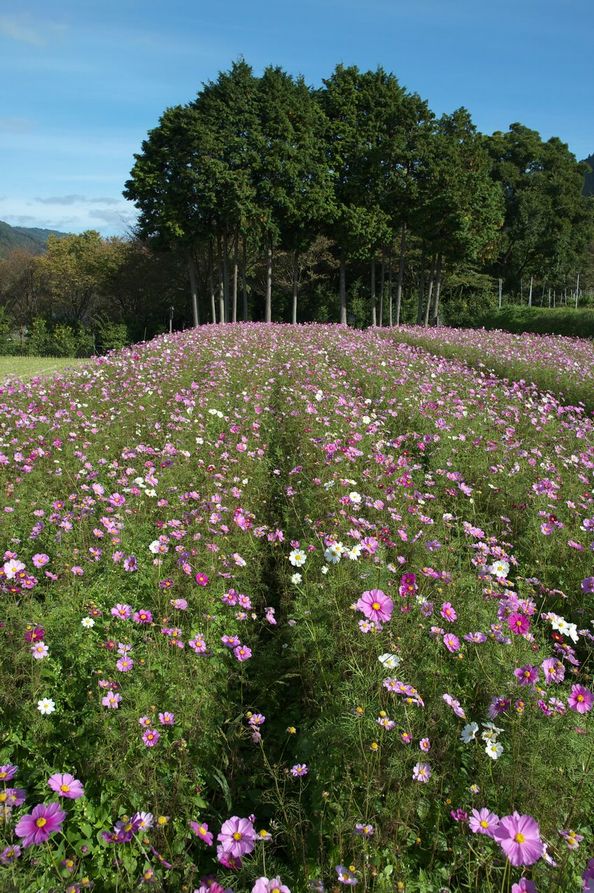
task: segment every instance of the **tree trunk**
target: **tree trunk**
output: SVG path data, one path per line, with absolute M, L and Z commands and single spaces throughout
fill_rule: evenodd
M 533 276 L 530 277 L 530 282 L 528 300 L 528 307 L 532 307 L 533 285 Z
M 340 260 L 340 286 L 339 290 L 340 294 L 340 323 L 346 326 L 347 322 L 346 289 L 346 264 L 344 255 L 341 251 Z
M 272 236 L 269 234 L 267 249 L 267 262 L 266 285 L 265 308 L 265 323 L 271 323 L 271 304 L 272 282 L 272 263 L 273 259 Z
M 212 322 L 216 325 L 216 308 L 215 297 L 214 274 L 214 261 L 212 240 L 209 240 L 209 287 L 211 307 Z
M 392 259 L 390 256 L 388 267 L 388 303 L 389 325 L 390 329 L 393 325 L 393 290 L 392 267 Z
M 406 230 L 406 227 L 403 223 L 401 230 L 400 250 L 399 267 L 397 289 L 396 323 L 396 327 L 400 326 L 401 307 L 402 299 L 403 282 L 405 265 Z
M 439 306 L 440 298 L 442 275 L 442 255 L 439 253 L 437 261 L 435 289 L 435 301 L 433 315 L 434 324 L 438 325 Z
M 376 327 L 377 323 L 376 302 L 376 278 L 375 257 L 371 262 L 370 292 L 372 313 L 372 327 Z
M 378 324 L 381 328 L 383 325 L 384 301 L 385 279 L 385 263 L 383 257 L 381 262 L 380 283 L 379 311 L 378 320 Z
M 298 252 L 296 249 L 293 254 L 293 266 L 292 289 L 292 323 L 297 324 L 297 314 L 298 292 Z
M 232 298 L 232 322 L 237 323 L 237 310 L 238 288 L 238 245 L 239 235 L 237 230 L 234 237 L 233 250 L 233 275 Z
M 578 307 L 579 293 L 580 277 L 580 273 L 578 273 L 577 276 L 575 295 L 575 304 L 576 310 Z
M 502 292 L 503 282 L 502 278 L 498 278 L 498 307 L 501 311 L 502 305 Z
M 245 234 L 243 240 L 242 276 L 242 294 L 243 316 L 243 321 L 247 323 L 248 317 L 247 288 L 246 282 L 247 272 L 247 242 Z
M 218 241 L 218 264 L 219 286 L 219 323 L 225 323 L 225 311 L 224 288 L 224 274 L 222 252 L 221 237 L 219 234 Z
M 549 286 L 548 293 L 548 306 L 550 309 L 551 305 L 551 289 Z
M 199 325 L 198 295 L 197 292 L 197 281 L 196 264 L 192 248 L 189 250 L 188 257 L 188 265 L 192 306 L 193 324 L 195 328 Z
M 420 274 L 419 281 L 418 297 L 417 316 L 417 323 L 418 325 L 422 324 L 423 320 L 424 293 L 425 285 L 425 274 L 423 269 Z
M 436 265 L 436 256 L 433 256 L 431 262 L 431 269 L 428 294 L 425 310 L 423 323 L 424 327 L 428 327 L 434 285 L 434 281 Z
M 224 317 L 227 323 L 230 319 L 229 282 L 229 256 L 228 235 L 226 229 L 223 238 L 223 277 L 224 299 L 224 303 L 225 313 Z

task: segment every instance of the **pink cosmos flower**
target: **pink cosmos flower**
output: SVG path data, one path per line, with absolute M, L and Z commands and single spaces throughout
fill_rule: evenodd
M 189 647 L 198 654 L 206 652 L 207 648 L 206 643 L 203 637 L 198 635 L 192 639 L 188 642 Z
M 209 578 L 207 574 L 200 572 L 195 575 L 195 580 L 198 585 L 204 587 L 208 584 Z
M 375 622 L 388 622 L 391 618 L 393 610 L 393 601 L 382 590 L 374 589 L 373 590 L 365 591 L 356 603 L 356 608 L 363 613 L 366 618 Z
M 533 881 L 525 878 L 521 878 L 517 883 L 513 884 L 511 889 L 511 893 L 537 893 L 537 888 Z
M 81 782 L 68 773 L 55 773 L 48 779 L 48 786 L 61 797 L 69 799 L 77 799 L 84 796 L 84 789 Z
M 457 614 L 450 602 L 444 602 L 441 608 L 440 613 L 443 618 L 452 623 L 457 620 Z
M 158 714 L 159 721 L 162 725 L 171 726 L 175 725 L 175 717 L 173 713 L 167 711 Z
M 195 821 L 190 821 L 189 825 L 194 834 L 208 846 L 213 845 L 213 833 L 208 830 L 208 823 L 199 823 Z
M 233 650 L 234 655 L 239 662 L 243 662 L 246 661 L 252 657 L 252 650 L 248 646 L 242 645 L 237 645 Z
M 428 782 L 431 776 L 431 768 L 429 764 L 422 762 L 418 762 L 413 769 L 413 779 L 419 782 L 424 783 Z
M 102 705 L 110 709 L 118 709 L 122 698 L 121 694 L 110 691 L 102 698 Z
M 530 665 L 525 665 L 515 669 L 514 674 L 518 680 L 519 684 L 524 686 L 533 685 L 537 682 L 539 675 L 537 667 Z
M 160 733 L 154 729 L 148 729 L 142 736 L 142 740 L 147 747 L 154 747 L 157 743 L 160 737 Z
M 140 624 L 149 624 L 153 621 L 152 613 L 148 610 L 144 609 L 140 609 L 134 613 L 132 618 L 135 623 Z
M 308 766 L 305 764 L 295 764 L 291 769 L 291 774 L 295 777 L 302 777 L 308 774 L 309 770 Z
M 518 613 L 512 613 L 507 619 L 507 624 L 512 632 L 518 635 L 523 635 L 529 631 L 530 627 L 530 620 L 525 615 Z
M 547 684 L 552 682 L 557 683 L 562 682 L 565 676 L 565 666 L 559 659 L 551 657 L 544 660 L 541 665 L 544 675 L 544 680 Z
M 482 808 L 479 810 L 473 809 L 469 821 L 470 830 L 475 833 L 482 834 L 493 837 L 493 832 L 499 823 L 499 817 L 486 808 Z
M 22 817 L 15 827 L 15 834 L 23 839 L 23 848 L 34 845 L 45 843 L 52 834 L 61 829 L 63 822 L 66 817 L 66 812 L 56 803 L 40 804 L 33 808 L 32 813 Z
M 256 880 L 251 892 L 252 893 L 291 893 L 290 889 L 282 883 L 280 877 L 269 879 L 265 877 L 261 877 Z
M 594 703 L 594 693 L 587 689 L 581 685 L 572 685 L 571 692 L 568 699 L 568 706 L 573 710 L 581 714 L 584 714 L 592 710 L 592 707 Z
M 253 824 L 250 818 L 242 818 L 234 816 L 224 822 L 216 839 L 220 842 L 222 851 L 237 859 L 239 859 L 253 851 L 257 837 Z
M 538 824 L 533 817 L 526 815 L 521 815 L 514 811 L 513 815 L 503 817 L 493 832 L 494 839 L 498 842 L 511 864 L 515 866 L 526 866 L 534 864 L 543 855 L 544 849 L 540 836 L 540 832 Z
M 15 777 L 18 771 L 18 766 L 13 764 L 4 764 L 0 766 L 0 781 L 8 781 Z
M 448 633 L 443 636 L 443 642 L 447 650 L 451 653 L 457 653 L 460 649 L 460 642 L 459 638 L 455 635 L 451 633 Z
M 119 619 L 124 620 L 129 619 L 132 614 L 132 609 L 129 605 L 123 604 L 116 604 L 111 610 L 111 615 Z

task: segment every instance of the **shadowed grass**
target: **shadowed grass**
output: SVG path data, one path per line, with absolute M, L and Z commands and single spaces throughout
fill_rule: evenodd
M 84 360 L 76 358 L 28 357 L 0 356 L 0 382 L 10 378 L 30 379 L 38 375 L 52 374 L 57 371 L 61 371 L 67 368 L 80 365 Z

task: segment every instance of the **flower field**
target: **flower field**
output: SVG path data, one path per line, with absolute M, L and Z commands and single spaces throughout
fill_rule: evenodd
M 552 335 L 514 334 L 497 330 L 471 329 L 440 327 L 402 326 L 395 330 L 390 330 L 390 335 L 409 344 L 417 345 L 446 357 L 463 360 L 480 369 L 488 369 L 501 376 L 516 380 L 523 379 L 536 384 L 541 390 L 550 390 L 555 394 L 562 395 L 567 403 L 583 403 L 587 411 L 594 412 L 594 342 L 590 339 Z
M 251 893 L 331 891 L 350 886 L 375 893 L 453 891 L 496 893 L 594 890 L 594 688 L 592 680 L 594 647 L 594 423 L 582 406 L 570 406 L 524 382 L 502 379 L 371 330 L 361 332 L 338 326 L 202 326 L 97 359 L 62 376 L 0 386 L 0 470 L 3 491 L 0 632 L 0 890 L 4 893 L 152 890 Z

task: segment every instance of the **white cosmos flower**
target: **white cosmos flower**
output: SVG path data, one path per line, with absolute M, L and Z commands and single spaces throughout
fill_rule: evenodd
M 291 551 L 289 556 L 289 560 L 292 565 L 296 567 L 300 567 L 304 565 L 307 557 L 305 553 L 302 549 L 295 549 Z
M 499 578 L 505 578 L 509 571 L 509 563 L 503 560 L 499 559 L 492 563 L 492 565 L 488 568 L 489 572 Z
M 322 565 L 321 572 L 324 576 L 325 575 L 329 572 L 329 568 L 327 565 L 324 565 L 323 567 Z
M 55 710 L 55 703 L 52 699 L 46 698 L 41 698 L 37 703 L 37 708 L 42 715 L 48 715 L 52 714 Z
M 479 728 L 478 724 L 476 722 L 472 722 L 466 725 L 465 725 L 461 732 L 460 739 L 463 743 L 468 743 L 476 739 Z
M 343 549 L 342 543 L 334 543 L 326 549 L 324 553 L 324 557 L 326 561 L 332 564 L 337 564 L 340 560 L 342 555 Z
M 85 629 L 89 629 L 93 627 L 94 627 L 95 623 L 94 619 L 90 617 L 86 617 L 81 620 L 81 624 Z
M 485 747 L 485 752 L 491 759 L 496 760 L 500 757 L 503 752 L 503 748 L 501 744 L 495 741 L 488 741 Z
M 401 663 L 401 659 L 398 655 L 390 653 L 385 653 L 377 657 L 379 661 L 385 669 L 395 669 Z
M 361 495 L 356 491 L 353 491 L 349 493 L 349 498 L 352 504 L 354 504 L 358 505 L 361 503 L 362 499 Z
M 296 573 L 291 576 L 291 582 L 295 585 L 299 585 L 302 581 L 302 576 L 300 573 Z
M 352 548 L 348 550 L 346 554 L 350 560 L 358 560 L 361 554 L 362 550 L 362 546 L 359 544 L 355 544 Z

